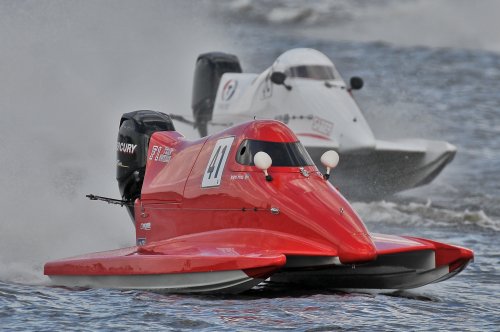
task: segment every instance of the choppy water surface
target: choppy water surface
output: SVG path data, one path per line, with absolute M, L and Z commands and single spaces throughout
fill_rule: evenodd
M 127 79 L 125 75 L 112 76 L 140 59 L 149 61 L 150 76 L 156 70 L 165 76 L 173 63 L 154 53 L 159 31 L 167 27 L 161 18 L 177 8 L 165 8 L 160 2 L 140 10 L 141 21 L 137 24 L 110 14 L 112 10 L 125 11 L 119 6 L 104 5 L 106 12 L 97 16 L 107 38 L 116 29 L 123 29 L 129 24 L 144 34 L 133 35 L 141 48 L 151 48 L 153 52 L 143 55 L 137 51 L 118 67 L 107 57 L 115 54 L 110 46 L 83 67 L 73 67 L 69 62 L 40 70 L 42 74 L 53 73 L 59 81 L 43 80 L 45 84 L 73 83 L 88 97 L 90 117 L 102 119 L 87 142 L 92 149 L 71 153 L 70 144 L 51 135 L 61 127 L 62 134 L 72 132 L 79 138 L 79 125 L 67 130 L 69 118 L 51 109 L 68 106 L 71 115 L 73 105 L 67 99 L 62 105 L 44 103 L 26 74 L 22 82 L 9 81 L 10 86 L 27 88 L 23 97 L 2 100 L 2 115 L 10 116 L 9 107 L 18 110 L 12 117 L 14 122 L 25 113 L 40 118 L 32 109 L 28 96 L 32 96 L 48 119 L 39 121 L 40 126 L 25 121 L 23 128 L 29 143 L 20 147 L 33 146 L 38 162 L 56 176 L 40 183 L 44 170 L 26 171 L 24 181 L 3 157 L 1 183 L 13 189 L 11 197 L 3 196 L 2 208 L 9 218 L 2 221 L 0 291 L 0 322 L 2 330 L 181 330 L 200 329 L 215 330 L 302 330 L 319 331 L 342 330 L 456 330 L 486 331 L 500 330 L 500 246 L 498 240 L 500 233 L 500 54 L 493 52 L 496 46 L 478 48 L 453 44 L 436 47 L 432 44 L 367 41 L 349 37 L 340 38 L 338 30 L 356 21 L 358 14 L 348 2 L 339 2 L 337 8 L 319 0 L 314 8 L 301 7 L 299 2 L 281 2 L 277 9 L 264 1 L 230 1 L 211 6 L 211 1 L 204 3 L 210 24 L 224 41 L 184 50 L 193 60 L 197 53 L 217 49 L 238 53 L 245 71 L 263 71 L 281 52 L 294 47 L 314 47 L 331 57 L 345 78 L 356 75 L 364 78 L 365 86 L 355 96 L 378 137 L 419 137 L 446 140 L 458 146 L 458 153 L 455 159 L 431 185 L 376 202 L 354 202 L 370 231 L 426 237 L 472 248 L 475 252 L 475 261 L 459 275 L 445 282 L 407 291 L 386 292 L 321 289 L 286 289 L 278 284 L 266 284 L 239 296 L 210 296 L 166 295 L 135 291 L 54 288 L 41 276 L 43 261 L 69 255 L 125 245 L 132 235 L 126 214 L 112 207 L 82 204 L 80 198 L 90 186 L 103 190 L 99 183 L 109 181 L 110 195 L 115 195 L 113 169 L 100 172 L 88 160 L 110 159 L 118 115 L 141 107 L 147 88 L 118 82 Z M 80 34 L 82 51 L 89 45 L 99 51 L 104 44 L 115 45 L 95 30 L 89 36 Z M 36 17 L 38 8 L 20 7 L 3 3 L 3 9 L 20 17 Z M 13 135 L 5 135 L 1 152 L 15 158 Z M 98 75 L 84 76 L 103 67 L 110 66 L 103 80 L 115 79 L 111 85 L 99 84 Z M 84 19 L 75 26 L 68 20 L 63 23 L 70 30 L 87 32 Z M 169 36 L 169 46 L 160 50 L 167 54 L 169 48 L 186 48 L 178 39 Z M 106 116 L 91 96 L 99 96 L 106 106 L 115 105 Z M 72 6 L 67 4 L 59 15 L 76 19 Z M 157 110 L 170 112 L 158 96 L 150 105 L 160 105 Z M 379 1 L 378 5 L 389 11 L 396 5 L 390 1 Z M 95 123 L 74 112 L 83 127 Z M 34 49 L 54 55 L 43 45 L 43 36 Z M 83 9 L 90 14 L 101 7 L 92 2 Z M 15 48 L 2 55 L 3 60 L 13 61 Z M 89 90 L 90 78 L 98 83 L 99 91 Z M 364 17 L 374 17 L 369 6 L 364 5 Z M 188 15 L 193 8 L 182 6 L 179 15 Z M 191 78 L 193 67 L 184 65 L 185 76 Z M 130 108 L 123 102 L 109 104 L 111 99 L 132 101 Z M 37 191 L 52 194 L 57 205 Z M 81 64 L 76 52 L 71 54 L 74 64 Z M 108 177 L 95 179 L 91 175 L 104 172 Z M 17 213 L 9 214 L 11 205 L 18 207 Z M 5 122 L 0 125 L 8 133 L 12 133 Z M 55 164 L 46 162 L 45 155 L 50 155 Z M 57 43 L 58 34 L 53 32 L 51 41 Z M 143 85 L 149 79 L 135 76 Z M 42 84 L 49 97 L 54 92 Z M 419 13 L 424 9 L 415 5 L 412 9 Z M 176 82 L 170 80 L 161 84 L 173 86 Z M 86 110 L 75 103 L 79 114 Z M 379 30 L 383 21 L 375 22 Z M 99 135 L 100 130 L 113 132 Z M 220 49 L 225 42 L 227 49 Z

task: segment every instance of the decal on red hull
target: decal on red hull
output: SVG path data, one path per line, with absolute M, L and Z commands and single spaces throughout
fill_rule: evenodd
M 164 146 L 166 147 L 158 146 L 154 145 L 152 148 L 151 153 L 148 159 L 165 163 L 167 163 L 171 160 L 172 152 L 173 154 L 173 149 L 169 147 Z

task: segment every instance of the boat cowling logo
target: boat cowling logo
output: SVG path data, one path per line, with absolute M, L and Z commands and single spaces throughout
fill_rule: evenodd
M 136 144 L 117 142 L 117 151 L 120 152 L 129 154 L 133 154 L 136 148 L 137 148 L 137 144 Z

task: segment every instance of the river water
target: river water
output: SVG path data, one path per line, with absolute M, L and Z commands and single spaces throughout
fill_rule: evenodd
M 464 1 L 318 1 L 309 6 L 301 1 L 149 1 L 0 1 L 0 78 L 1 142 L 0 174 L 2 219 L 0 226 L 0 322 L 2 330 L 215 330 L 299 330 L 320 331 L 343 330 L 426 330 L 492 331 L 500 329 L 500 242 L 500 39 L 489 30 L 499 31 L 493 14 L 500 9 L 493 0 L 474 5 Z M 91 192 L 111 196 L 118 194 L 114 177 L 114 150 L 118 118 L 122 113 L 143 108 L 190 116 L 190 90 L 194 61 L 199 53 L 221 49 L 239 55 L 244 71 L 257 72 L 267 68 L 279 54 L 293 47 L 314 47 L 330 57 L 344 77 L 361 76 L 366 85 L 354 95 L 376 134 L 380 138 L 415 137 L 445 140 L 459 147 L 456 158 L 432 184 L 374 202 L 352 202 L 371 231 L 425 237 L 474 249 L 476 260 L 459 275 L 444 282 L 407 291 L 361 291 L 325 289 L 287 289 L 267 283 L 239 296 L 164 295 L 146 292 L 99 289 L 71 289 L 52 287 L 42 272 L 44 261 L 82 253 L 133 245 L 133 227 L 122 209 L 83 200 L 83 195 Z

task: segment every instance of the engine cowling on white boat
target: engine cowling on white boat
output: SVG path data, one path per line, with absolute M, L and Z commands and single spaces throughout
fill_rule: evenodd
M 377 139 L 354 99 L 351 91 L 363 88 L 363 80 L 354 76 L 347 85 L 330 59 L 317 50 L 301 48 L 287 51 L 278 57 L 271 66 L 259 74 L 243 73 L 238 58 L 233 55 L 222 53 L 209 53 L 201 55 L 197 58 L 193 87 L 192 105 L 194 121 L 187 120 L 181 116 L 172 116 L 181 127 L 183 122 L 194 126 L 202 137 L 232 125 L 255 118 L 280 120 L 294 131 L 313 159 L 320 168 L 320 156 L 326 151 L 332 149 L 342 155 L 342 161 L 336 171 L 336 176 L 330 180 L 350 199 L 380 199 L 395 193 L 431 182 L 455 156 L 456 147 L 446 142 L 420 139 L 403 139 L 387 141 Z M 182 132 L 189 132 L 190 128 L 186 126 Z M 197 133 L 191 129 L 193 137 Z

